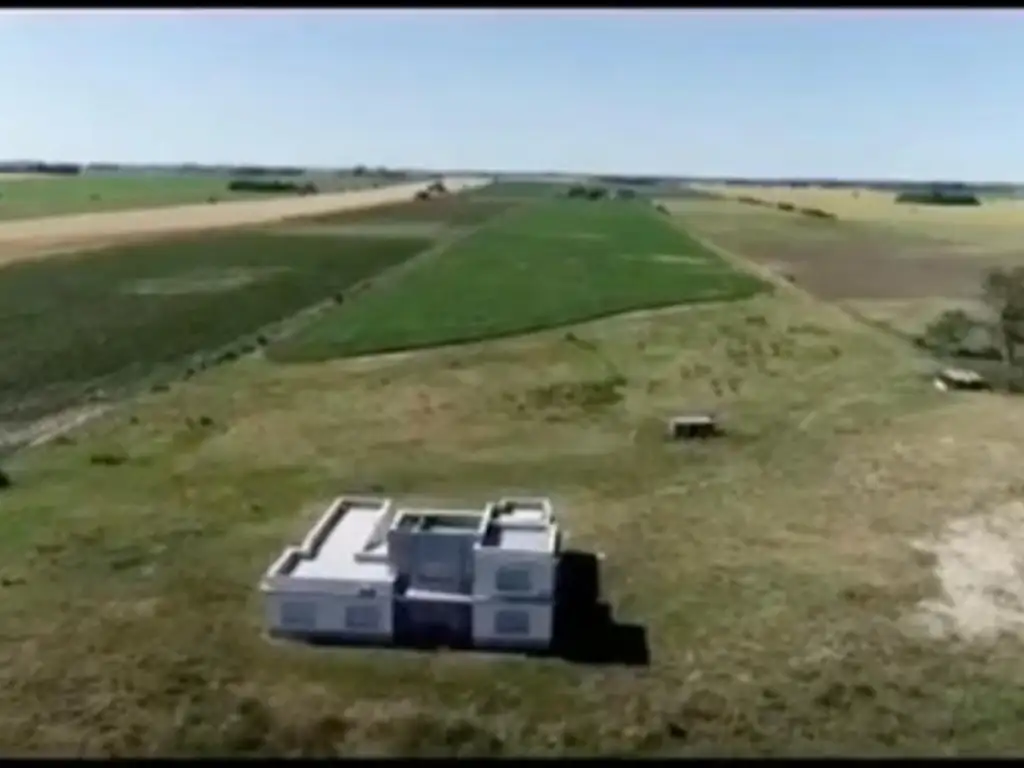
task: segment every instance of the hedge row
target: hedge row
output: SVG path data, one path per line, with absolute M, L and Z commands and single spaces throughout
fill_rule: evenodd
M 748 196 L 739 196 L 734 200 L 744 204 L 771 208 L 775 208 L 782 211 L 796 213 L 813 218 L 825 220 L 837 220 L 838 218 L 836 214 L 821 209 L 808 207 L 800 207 L 788 202 L 771 202 Z

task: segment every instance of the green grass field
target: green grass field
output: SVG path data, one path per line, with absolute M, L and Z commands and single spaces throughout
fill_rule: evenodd
M 429 261 L 330 313 L 270 351 L 274 359 L 293 361 L 321 360 L 342 356 L 433 346 L 529 332 L 632 310 L 690 302 L 740 298 L 757 292 L 763 286 L 755 278 L 737 273 L 642 203 L 554 201 L 533 204 L 492 222 Z
M 72 177 L 7 180 L 0 174 L 0 221 L 68 214 L 160 207 L 205 202 L 213 196 L 224 202 L 236 200 L 272 198 L 273 193 L 244 193 L 227 191 L 228 178 L 220 177 L 203 177 L 163 175 L 144 176 L 86 175 Z M 339 180 L 338 188 L 347 188 L 354 180 Z
M 148 374 L 158 367 L 230 342 L 235 338 L 288 315 L 410 257 L 429 245 L 427 240 L 406 238 L 345 238 L 334 236 L 287 236 L 266 232 L 232 232 L 118 247 L 71 256 L 20 263 L 0 270 L 0 320 L 5 341 L 0 347 L 0 416 L 28 417 L 70 404 L 88 387 L 128 381 Z

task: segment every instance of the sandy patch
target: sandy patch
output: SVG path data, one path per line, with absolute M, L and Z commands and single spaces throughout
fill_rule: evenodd
M 694 265 L 709 267 L 716 266 L 704 258 L 685 255 L 671 254 L 656 254 L 627 254 L 623 257 L 630 260 L 643 261 L 651 261 L 659 263 L 673 264 Z
M 397 222 L 391 223 L 343 224 L 306 224 L 274 229 L 275 234 L 293 236 L 317 236 L 393 238 L 419 237 L 430 238 L 436 237 L 451 229 L 443 224 L 431 222 Z
M 97 418 L 111 409 L 112 405 L 102 404 L 74 408 L 43 418 L 35 422 L 18 424 L 5 424 L 0 421 L 0 451 L 18 446 L 27 445 L 33 447 L 44 444 Z
M 123 292 L 139 295 L 174 295 L 224 292 L 238 289 L 285 270 L 278 268 L 254 269 L 236 268 L 219 270 L 200 270 L 171 277 L 134 281 L 123 287 Z
M 5 222 L 0 225 L 0 265 L 53 252 L 56 247 L 71 248 L 80 242 L 112 241 L 258 224 L 267 224 L 292 218 L 299 218 L 397 203 L 411 198 L 427 184 L 419 182 L 383 188 L 302 197 L 220 203 L 216 205 L 196 204 L 153 209 L 92 213 Z M 472 178 L 449 178 L 444 181 L 449 190 L 456 191 L 485 185 L 487 180 Z
M 941 589 L 940 597 L 921 601 L 912 619 L 915 627 L 933 637 L 956 637 L 969 640 L 992 639 L 1003 633 L 1021 633 L 1024 628 L 1024 502 L 1016 501 L 997 508 L 992 513 L 959 518 L 948 524 L 940 534 L 932 539 L 915 543 L 915 548 L 935 557 L 935 574 Z
M 36 179 L 60 179 L 61 176 L 49 174 L 23 173 L 0 173 L 0 183 L 11 181 L 31 180 Z

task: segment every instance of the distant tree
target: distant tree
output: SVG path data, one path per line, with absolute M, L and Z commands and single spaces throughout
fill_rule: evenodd
M 895 198 L 895 202 L 899 204 L 934 205 L 959 206 L 980 206 L 981 202 L 978 197 L 968 190 L 954 187 L 932 187 L 924 189 L 909 189 L 898 193 Z

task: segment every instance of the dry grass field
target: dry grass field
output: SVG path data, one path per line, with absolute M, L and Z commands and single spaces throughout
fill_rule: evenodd
M 774 277 L 777 290 L 748 300 L 642 312 L 503 341 L 315 364 L 281 365 L 254 356 L 142 398 L 70 436 L 17 456 L 8 468 L 15 484 L 3 493 L 2 569 L 0 742 L 12 753 L 63 755 L 436 755 L 1007 754 L 1020 749 L 1024 670 L 1017 633 L 1024 624 L 1024 597 L 1014 570 L 1024 547 L 1020 473 L 1024 409 L 1011 398 L 940 395 L 921 373 L 927 366 L 895 338 L 878 333 L 798 285 Z M 649 658 L 628 666 L 610 650 L 605 665 L 493 656 L 353 650 L 319 651 L 269 643 L 262 637 L 257 578 L 282 545 L 296 539 L 331 493 L 377 490 L 475 502 L 506 492 L 552 493 L 575 548 L 604 552 L 603 589 L 618 621 L 643 626 Z M 771 278 L 785 251 L 750 262 L 732 251 L 746 227 L 769 227 L 719 203 L 687 201 L 674 209 L 688 229 L 719 245 L 731 261 Z M 661 419 L 692 407 L 712 407 L 725 413 L 726 437 L 699 446 L 664 443 Z M 581 395 L 612 371 L 626 382 L 615 397 L 592 401 Z
M 944 309 L 977 307 L 982 277 L 991 268 L 1015 265 L 1024 262 L 1024 204 L 1001 200 L 971 209 L 939 210 L 934 206 L 908 206 L 893 204 L 891 195 L 861 190 L 856 198 L 847 190 L 834 190 L 728 187 L 729 194 L 792 202 L 837 213 L 839 221 L 820 220 L 792 213 L 726 201 L 711 201 L 689 204 L 688 227 L 726 249 L 736 251 L 787 276 L 823 300 L 836 301 L 865 318 L 888 325 L 903 333 L 914 334 Z M 664 202 L 667 207 L 678 212 L 687 203 Z M 920 219 L 912 210 L 920 208 Z
M 792 187 L 693 185 L 698 190 L 727 197 L 749 196 L 772 202 L 790 202 L 799 206 L 816 207 L 835 213 L 843 220 L 879 223 L 889 225 L 906 225 L 931 229 L 934 224 L 945 231 L 961 227 L 1003 230 L 1024 227 L 1024 201 L 1005 198 L 986 199 L 984 205 L 979 207 L 938 206 L 894 204 L 895 193 L 866 189 L 791 188 Z

